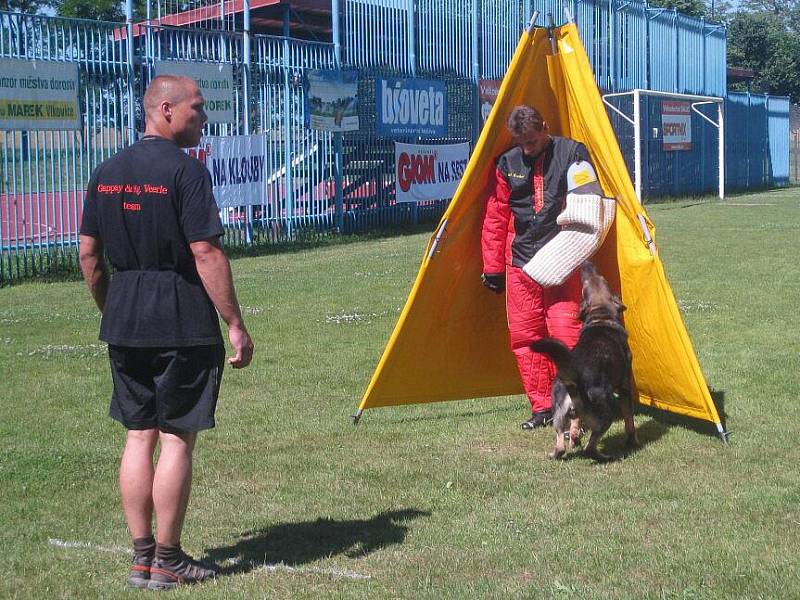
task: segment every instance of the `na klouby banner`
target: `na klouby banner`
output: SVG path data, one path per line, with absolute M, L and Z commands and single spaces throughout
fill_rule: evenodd
M 448 124 L 447 97 L 446 85 L 443 81 L 399 78 L 377 78 L 376 83 L 376 128 L 379 136 L 391 138 L 406 137 L 443 137 L 447 135 Z
M 692 144 L 691 113 L 691 106 L 689 102 L 671 101 L 664 101 L 662 104 L 662 132 L 663 150 L 667 151 L 678 150 L 691 150 Z
M 214 195 L 219 208 L 266 204 L 265 163 L 265 141 L 263 135 L 244 135 L 242 136 L 211 136 L 203 137 L 198 147 L 187 149 L 187 153 L 203 162 L 211 175 Z
M 469 160 L 469 143 L 445 145 L 416 145 L 395 142 L 396 202 L 411 202 L 452 198 Z
M 79 89 L 79 78 L 78 65 L 60 62 L 34 61 L 15 59 L 0 59 L 0 129 L 15 130 L 73 130 L 81 128 L 81 119 L 78 95 Z
M 178 61 L 155 61 L 155 75 L 162 75 L 167 74 L 183 76 L 194 79 L 200 89 L 205 101 L 204 109 L 208 118 L 208 123 L 235 123 L 235 112 L 234 105 L 235 99 L 232 64 L 193 63 Z

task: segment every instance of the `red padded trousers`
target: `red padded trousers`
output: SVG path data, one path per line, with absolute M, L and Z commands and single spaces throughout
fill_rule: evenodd
M 559 287 L 543 288 L 517 267 L 509 266 L 507 270 L 506 287 L 507 316 L 512 350 L 515 356 L 524 388 L 533 412 L 550 409 L 552 404 L 551 397 L 552 381 L 555 375 L 555 366 L 549 358 L 530 349 L 530 344 L 544 337 L 555 337 L 571 349 L 577 344 L 581 326 L 579 315 L 582 290 L 580 272 L 576 271 Z

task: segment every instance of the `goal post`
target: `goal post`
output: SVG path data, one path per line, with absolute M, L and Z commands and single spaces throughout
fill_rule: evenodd
M 642 89 L 636 89 L 625 92 L 602 94 L 603 103 L 634 127 L 634 182 L 637 198 L 641 204 L 642 198 L 642 170 L 641 101 L 642 96 L 648 96 L 681 101 L 687 101 L 691 103 L 691 110 L 713 126 L 718 129 L 718 195 L 720 199 L 724 199 L 725 183 L 724 118 L 724 99 L 720 97 L 665 92 Z M 633 115 L 629 116 L 610 102 L 613 97 L 632 96 L 632 105 Z M 717 117 L 716 121 L 698 109 L 699 106 L 715 104 L 717 108 Z

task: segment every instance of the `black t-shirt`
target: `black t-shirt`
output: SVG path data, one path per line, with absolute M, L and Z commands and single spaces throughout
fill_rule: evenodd
M 222 235 L 223 229 L 213 195 L 210 174 L 202 163 L 186 154 L 172 142 L 160 137 L 148 136 L 120 152 L 97 167 L 90 180 L 85 201 L 80 233 L 100 239 L 110 262 L 116 270 L 111 280 L 100 327 L 100 339 L 110 344 L 137 347 L 172 347 L 217 344 L 222 342 L 217 314 L 199 278 L 189 243 Z

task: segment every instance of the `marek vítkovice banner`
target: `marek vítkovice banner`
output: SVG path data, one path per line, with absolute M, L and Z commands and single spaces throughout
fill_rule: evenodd
M 11 59 L 0 59 L 0 129 L 13 130 L 72 130 L 81 128 L 81 120 L 78 96 L 79 86 L 79 77 L 77 64 Z
M 469 159 L 469 143 L 443 145 L 420 145 L 395 142 L 396 202 L 414 202 L 418 201 L 448 199 L 453 197 Z

